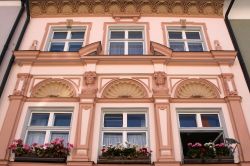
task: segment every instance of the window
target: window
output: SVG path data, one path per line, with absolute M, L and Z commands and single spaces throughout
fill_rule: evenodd
M 139 113 L 131 112 L 105 112 L 103 115 L 102 136 L 102 145 L 108 146 L 110 145 L 114 145 L 120 143 L 124 144 L 126 147 L 126 142 L 128 142 L 132 144 L 136 144 L 142 146 L 146 146 L 148 145 L 147 136 L 147 122 L 146 113 L 144 112 L 137 112 Z
M 144 43 L 144 31 L 140 29 L 122 30 L 124 29 L 110 29 L 109 33 L 108 44 L 108 51 L 110 55 L 140 55 L 144 54 L 145 44 Z
M 26 134 L 25 142 L 28 144 L 38 143 L 39 144 L 43 144 L 47 142 L 49 142 L 55 139 L 56 138 L 63 138 L 65 144 L 68 142 L 71 123 L 71 121 L 72 113 L 68 112 L 45 112 L 47 111 L 39 112 L 35 111 L 31 113 L 27 127 Z
M 53 28 L 52 31 L 51 35 L 49 36 L 48 47 L 47 45 L 48 51 L 55 52 L 67 51 L 74 52 L 79 50 L 83 45 L 84 44 L 85 30 L 84 28 L 71 28 L 67 29 L 61 28 Z
M 209 142 L 213 142 L 214 140 L 216 144 L 217 143 L 224 142 L 223 135 L 223 129 L 221 125 L 220 117 L 218 113 L 178 113 L 179 123 L 180 134 L 183 150 L 184 157 L 187 153 L 188 148 L 187 145 L 189 142 L 194 143 L 199 142 L 203 144 Z
M 194 28 L 187 28 L 183 29 L 179 28 L 168 28 L 168 35 L 169 43 L 169 47 L 175 51 L 204 51 L 206 50 L 204 41 L 203 36 L 200 29 Z

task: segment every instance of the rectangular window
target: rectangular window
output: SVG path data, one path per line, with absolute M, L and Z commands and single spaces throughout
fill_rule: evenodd
M 85 28 L 75 27 L 73 28 L 68 28 L 70 29 L 62 28 L 53 28 L 51 33 L 49 37 L 49 40 L 47 45 L 48 51 L 55 52 L 67 51 L 74 52 L 78 51 L 83 45 L 84 44 L 85 32 Z
M 186 156 L 187 154 L 188 148 L 187 144 L 190 143 L 194 143 L 198 142 L 202 144 L 215 141 L 214 143 L 219 143 L 224 142 L 223 134 L 223 130 L 220 119 L 219 113 L 208 113 L 210 112 L 203 113 L 197 112 L 193 112 L 191 113 L 178 113 L 179 125 L 180 134 L 182 145 L 183 151 L 183 155 Z
M 144 31 L 139 29 L 131 29 L 125 30 L 121 28 L 120 30 L 119 28 L 117 29 L 112 28 L 109 30 L 108 47 L 108 53 L 111 55 L 142 55 L 144 54 L 145 46 L 144 35 Z
M 147 136 L 148 131 L 146 113 L 144 112 L 137 112 L 139 113 L 133 112 L 104 112 L 103 116 L 102 137 L 102 145 L 108 146 L 111 145 L 115 145 L 119 143 L 126 145 L 125 141 L 131 144 L 136 144 L 142 146 L 146 146 L 148 145 Z
M 205 45 L 205 43 L 200 29 L 194 28 L 176 28 L 172 27 L 174 28 L 168 28 L 168 33 L 169 47 L 175 51 L 194 51 L 192 52 L 199 51 L 204 51 L 206 50 Z
M 25 141 L 27 144 L 31 144 L 35 143 L 42 144 L 49 142 L 55 139 L 56 138 L 63 138 L 65 144 L 68 142 L 72 116 L 72 113 L 68 112 L 54 112 L 42 111 L 44 112 L 33 111 L 31 113 L 27 127 Z

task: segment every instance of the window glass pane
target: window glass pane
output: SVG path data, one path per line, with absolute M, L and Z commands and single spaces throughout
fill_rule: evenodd
M 184 42 L 170 42 L 170 48 L 174 50 L 175 51 L 185 51 L 185 47 Z
M 189 39 L 200 39 L 200 33 L 198 32 L 186 32 L 186 38 Z
M 64 51 L 64 47 L 65 43 L 61 42 L 52 42 L 50 48 L 50 50 L 48 51 L 57 52 Z
M 33 113 L 32 116 L 30 124 L 30 126 L 46 126 L 48 125 L 49 113 Z
M 105 114 L 104 117 L 104 127 L 122 127 L 123 125 L 123 118 L 122 114 Z
M 180 127 L 197 127 L 196 120 L 196 115 L 194 114 L 179 114 L 179 117 Z
M 45 134 L 47 134 L 43 131 L 29 131 L 27 135 L 26 143 L 30 145 L 34 143 L 40 144 L 44 144 Z
M 113 39 L 124 39 L 125 37 L 125 32 L 123 31 L 111 31 L 111 35 L 110 38 Z
M 71 39 L 84 39 L 84 34 L 86 33 L 82 32 L 71 32 Z
M 182 39 L 182 32 L 178 32 L 172 31 L 173 32 L 168 32 L 170 40 L 171 39 Z
M 142 31 L 129 31 L 128 34 L 128 38 L 131 39 L 142 39 L 143 38 L 142 35 Z
M 103 138 L 103 145 L 107 146 L 112 145 L 116 145 L 116 144 L 124 142 L 122 140 L 122 133 L 104 133 Z
M 128 54 L 131 55 L 139 55 L 143 54 L 143 43 L 141 42 L 129 42 L 128 45 Z
M 205 127 L 220 127 L 219 119 L 218 114 L 201 114 L 202 126 Z
M 53 39 L 66 39 L 67 35 L 67 32 L 54 32 L 53 37 Z
M 189 51 L 203 51 L 203 48 L 202 43 L 188 43 Z
M 81 42 L 70 42 L 69 45 L 69 50 L 67 51 L 73 52 L 77 51 L 81 48 L 83 43 Z
M 142 146 L 146 145 L 146 134 L 144 133 L 128 133 L 127 137 L 127 141 L 131 144 L 139 145 Z
M 110 42 L 110 50 L 109 51 L 110 55 L 124 55 L 124 43 L 122 42 Z
M 145 114 L 128 114 L 127 117 L 127 127 L 145 127 Z
M 55 116 L 54 122 L 54 126 L 70 126 L 71 118 L 71 114 L 69 113 L 56 113 Z
M 52 132 L 51 135 L 51 141 L 55 140 L 57 138 L 63 139 L 64 141 L 64 145 L 67 145 L 68 141 L 68 134 L 69 136 L 68 132 Z

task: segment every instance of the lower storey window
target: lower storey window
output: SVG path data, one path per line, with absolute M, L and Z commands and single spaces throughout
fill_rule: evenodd
M 103 115 L 102 136 L 102 145 L 107 146 L 111 145 L 122 144 L 126 146 L 126 142 L 127 143 L 133 144 L 141 146 L 146 146 L 148 145 L 147 136 L 148 131 L 147 126 L 146 113 L 141 112 L 137 113 L 123 112 L 105 112 Z
M 184 157 L 187 157 L 189 148 L 188 145 L 190 143 L 194 144 L 199 142 L 202 146 L 206 143 L 212 142 L 215 144 L 223 143 L 224 141 L 224 134 L 223 129 L 221 123 L 220 117 L 218 113 L 178 113 L 179 123 L 180 136 L 182 145 L 183 153 Z
M 34 143 L 43 144 L 49 142 L 57 138 L 61 138 L 64 139 L 64 143 L 66 144 L 68 142 L 71 123 L 71 121 L 72 113 L 68 112 L 32 112 L 30 118 L 29 116 L 29 121 L 27 126 L 25 142 L 28 144 L 32 144 Z

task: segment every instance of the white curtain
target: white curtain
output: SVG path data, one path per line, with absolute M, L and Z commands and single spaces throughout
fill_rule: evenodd
M 103 140 L 103 145 L 107 146 L 111 145 L 115 145 L 119 143 L 122 143 L 122 133 L 104 133 Z
M 128 133 L 127 137 L 128 141 L 130 144 L 134 144 L 142 146 L 146 145 L 146 134 L 144 133 Z
M 29 131 L 27 136 L 26 143 L 30 145 L 34 143 L 40 144 L 44 144 L 45 135 L 46 133 L 42 131 Z
M 68 142 L 68 135 L 70 134 L 66 133 L 57 133 L 55 132 L 51 134 L 51 141 L 56 140 L 54 139 L 59 138 L 64 139 L 64 144 L 65 146 Z
M 128 45 L 128 54 L 133 54 L 131 55 L 136 54 L 134 55 L 139 54 L 143 54 L 143 43 L 141 42 L 129 42 Z

